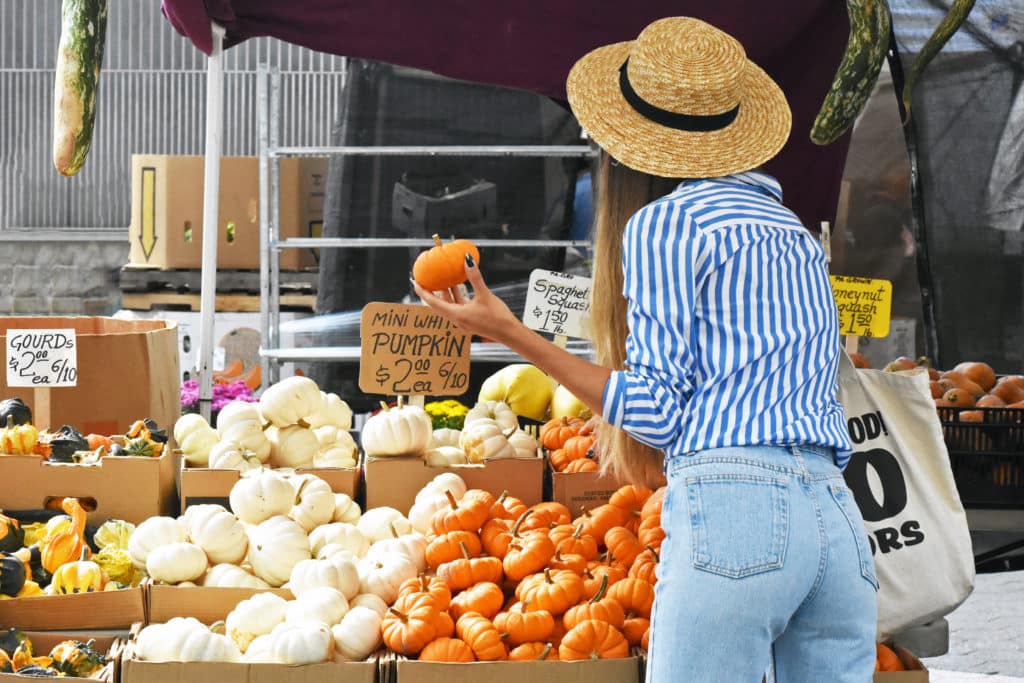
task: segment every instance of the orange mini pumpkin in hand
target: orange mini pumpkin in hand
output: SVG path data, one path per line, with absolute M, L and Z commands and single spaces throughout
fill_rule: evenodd
M 468 253 L 476 263 L 480 262 L 479 250 L 470 240 L 460 239 L 444 244 L 438 234 L 433 234 L 436 245 L 418 256 L 413 267 L 413 276 L 416 282 L 425 289 L 432 291 L 441 291 L 453 288 L 465 281 L 465 258 Z

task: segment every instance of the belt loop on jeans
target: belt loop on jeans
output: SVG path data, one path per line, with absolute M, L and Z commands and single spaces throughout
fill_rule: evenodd
M 805 479 L 809 477 L 809 471 L 808 471 L 803 457 L 800 451 L 800 447 L 795 445 L 789 447 L 794 457 L 800 476 Z

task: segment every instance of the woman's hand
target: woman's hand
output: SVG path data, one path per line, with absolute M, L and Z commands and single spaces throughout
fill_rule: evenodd
M 489 290 L 477 266 L 468 255 L 465 270 L 467 278 L 473 289 L 472 299 L 465 297 L 460 287 L 444 293 L 440 296 L 424 289 L 413 280 L 415 290 L 425 304 L 455 324 L 464 332 L 506 343 L 511 331 L 523 325 L 512 313 L 506 304 Z

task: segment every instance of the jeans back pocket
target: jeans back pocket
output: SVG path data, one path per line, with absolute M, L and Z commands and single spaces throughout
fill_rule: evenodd
M 691 557 L 693 566 L 698 569 L 731 578 L 740 578 L 783 568 L 789 529 L 789 492 L 787 479 L 743 474 L 710 474 L 686 479 L 691 528 Z
M 864 524 L 862 516 L 849 488 L 844 484 L 828 484 L 829 491 L 849 524 L 854 536 L 862 576 L 878 590 L 879 585 L 876 576 L 873 557 L 868 540 L 868 531 Z

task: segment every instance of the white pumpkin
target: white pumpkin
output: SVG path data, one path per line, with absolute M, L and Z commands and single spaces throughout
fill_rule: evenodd
M 315 588 L 326 586 L 336 589 L 347 599 L 354 598 L 359 592 L 360 584 L 358 570 L 354 561 L 339 554 L 328 559 L 322 560 L 315 559 L 303 560 L 294 567 L 288 584 L 291 591 L 297 598 Z
M 366 556 L 368 558 L 383 554 L 396 553 L 405 554 L 414 564 L 418 573 L 426 571 L 427 565 L 425 554 L 427 543 L 425 536 L 417 531 L 378 541 L 372 545 Z
M 361 661 L 366 659 L 382 645 L 382 616 L 370 607 L 356 606 L 349 610 L 339 624 L 332 627 L 335 651 L 342 659 L 353 661 Z
M 174 426 L 173 433 L 174 439 L 189 466 L 205 467 L 208 462 L 211 448 L 219 441 L 220 437 L 217 431 L 211 427 L 201 415 L 192 413 L 184 415 L 177 420 Z
M 189 540 L 202 548 L 212 564 L 238 564 L 245 558 L 248 545 L 248 541 L 244 526 L 229 512 L 220 505 L 201 505 L 187 508 L 184 517 Z
M 359 607 L 367 608 L 377 613 L 382 619 L 388 611 L 389 607 L 380 596 L 372 593 L 361 593 L 350 601 L 350 610 Z
M 342 522 L 352 524 L 357 523 L 362 513 L 358 505 L 349 495 L 342 493 L 335 493 L 335 508 L 331 522 Z
M 463 479 L 455 473 L 446 472 L 437 475 L 418 492 L 416 496 L 417 501 L 420 497 L 431 497 L 437 495 L 445 496 L 446 491 L 449 492 L 459 501 L 469 488 Z
M 460 445 L 466 453 L 470 463 L 477 464 L 490 460 L 514 457 L 515 452 L 506 435 L 510 434 L 509 430 L 503 429 L 496 421 L 486 418 L 481 418 L 463 428 L 460 440 Z
M 188 636 L 194 632 L 201 632 L 209 629 L 196 619 L 191 617 L 175 617 L 164 623 L 149 625 L 142 629 L 136 637 L 134 649 L 137 658 L 144 661 L 161 662 L 178 660 L 181 647 Z
M 373 557 L 364 558 L 358 565 L 360 577 L 360 589 L 362 593 L 372 593 L 376 595 L 389 605 L 393 604 L 398 597 L 399 588 L 404 581 L 417 576 L 417 568 L 411 559 L 404 553 L 381 553 Z
M 260 470 L 241 477 L 233 486 L 229 495 L 231 509 L 240 520 L 249 524 L 258 524 L 276 515 L 287 515 L 294 504 L 296 491 L 288 479 L 272 471 Z
M 354 524 L 340 523 L 335 522 L 318 527 L 311 532 L 309 538 L 311 550 L 314 554 L 318 554 L 326 545 L 338 545 L 358 557 L 364 556 L 372 543 Z
M 255 575 L 261 578 L 273 587 L 279 587 L 289 580 L 292 570 L 297 563 L 312 557 L 308 537 L 300 525 L 284 516 L 275 516 L 261 523 L 249 532 L 249 545 L 248 558 Z
M 437 448 L 443 446 L 447 446 L 458 447 L 461 430 L 448 428 L 442 428 L 433 430 L 431 439 L 428 444 L 428 448 Z
M 280 663 L 273 656 L 271 647 L 273 640 L 270 634 L 266 634 L 256 637 L 243 654 L 241 661 L 244 663 Z
M 198 579 L 206 573 L 208 566 L 207 554 L 197 545 L 187 542 L 179 542 L 156 547 L 148 554 L 146 562 L 146 572 L 154 581 L 170 584 L 175 584 Z
M 490 400 L 478 402 L 465 416 L 463 430 L 478 420 L 483 419 L 490 419 L 496 422 L 503 431 L 519 428 L 518 418 L 516 414 L 508 404 L 502 401 Z
M 308 428 L 296 425 L 292 425 L 285 427 L 272 427 L 267 430 L 266 434 L 271 443 L 270 463 L 273 467 L 292 468 L 307 467 L 312 465 L 314 457 L 319 450 L 320 446 L 315 434 Z
M 409 512 L 408 517 L 414 529 L 423 534 L 430 532 L 432 528 L 432 518 L 437 511 L 450 506 L 447 496 L 434 494 L 436 495 L 418 497 Z
M 262 392 L 259 403 L 260 415 L 273 425 L 280 428 L 296 425 L 309 426 L 305 419 L 321 412 L 323 401 L 320 390 L 314 381 L 305 376 L 292 376 L 270 386 Z
M 329 626 L 339 623 L 349 608 L 348 602 L 342 592 L 330 586 L 312 587 L 305 591 L 294 600 L 287 603 L 285 622 L 296 622 L 309 621 L 325 624 Z
M 176 661 L 187 662 L 224 662 L 231 663 L 241 661 L 241 653 L 236 644 L 226 636 L 204 628 L 203 630 L 196 630 L 189 633 L 182 642 L 178 650 Z
M 399 511 L 390 507 L 380 507 L 367 510 L 356 524 L 357 529 L 372 543 L 398 535 L 407 534 L 413 530 L 410 521 Z
M 469 462 L 466 454 L 461 448 L 453 446 L 440 446 L 431 448 L 424 452 L 423 457 L 426 465 L 432 467 L 448 467 L 468 464 Z
M 512 447 L 515 458 L 538 458 L 538 442 L 532 435 L 522 429 L 518 429 L 507 437 L 508 442 Z
M 337 395 L 333 393 L 326 393 L 321 391 L 321 405 L 318 411 L 307 417 L 308 424 L 314 429 L 328 425 L 343 430 L 351 430 L 353 413 L 348 404 Z
M 291 482 L 295 489 L 295 501 L 289 513 L 289 517 L 300 524 L 307 533 L 319 526 L 329 523 L 333 517 L 335 502 L 334 494 L 329 485 L 323 479 L 311 474 L 291 476 Z
M 245 449 L 238 441 L 221 440 L 211 448 L 207 465 L 211 469 L 233 469 L 243 473 L 262 468 L 262 463 L 255 453 Z
M 242 567 L 232 564 L 217 564 L 209 569 L 202 579 L 200 585 L 211 587 L 223 587 L 265 589 L 271 587 L 266 582 L 252 574 Z
M 298 666 L 325 662 L 331 659 L 334 647 L 334 641 L 330 626 L 323 624 L 304 622 L 287 622 L 277 627 L 271 635 L 270 652 L 273 661 L 292 666 Z
M 274 593 L 262 592 L 239 602 L 226 618 L 226 633 L 236 644 L 242 653 L 247 652 L 251 644 L 257 637 L 271 633 L 275 627 L 284 622 L 288 602 Z
M 323 546 L 315 554 L 314 559 L 320 560 L 331 559 L 337 557 L 343 557 L 355 563 L 361 558 L 357 556 L 340 544 L 328 544 Z
M 358 463 L 358 451 L 354 451 L 345 445 L 330 447 L 319 450 L 313 459 L 312 467 L 319 468 L 353 469 L 357 467 Z
M 128 551 L 134 565 L 140 569 L 144 569 L 150 552 L 157 547 L 186 541 L 187 537 L 185 528 L 175 518 L 167 517 L 151 517 L 139 524 L 128 540 Z
M 264 423 L 256 404 L 243 401 L 232 401 L 223 408 L 218 415 L 217 422 L 217 430 L 220 435 L 221 441 L 232 441 L 238 443 L 244 450 L 253 452 L 262 463 L 269 461 L 271 445 L 264 432 Z
M 387 408 L 369 418 L 363 426 L 361 436 L 363 449 L 367 456 L 392 456 L 421 454 L 426 448 L 432 434 L 432 420 L 420 406 L 399 405 L 395 408 Z

